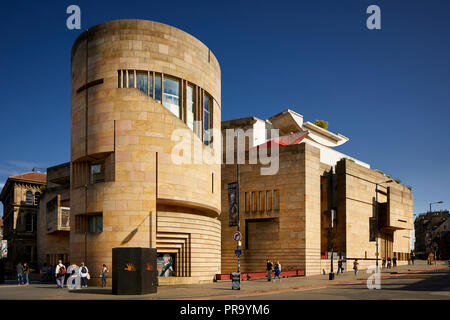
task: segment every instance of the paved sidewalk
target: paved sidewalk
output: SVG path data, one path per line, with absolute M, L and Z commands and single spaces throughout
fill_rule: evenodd
M 70 292 L 66 289 L 57 289 L 56 285 L 34 284 L 27 286 L 20 286 L 13 284 L 0 285 L 0 300 L 13 299 L 52 300 L 50 299 L 84 300 L 112 299 L 117 300 L 163 300 L 186 299 L 190 300 L 201 299 L 230 299 L 255 296 L 271 293 L 283 293 L 297 291 L 305 291 L 326 288 L 341 285 L 360 283 L 365 283 L 370 275 L 364 270 L 360 270 L 357 280 L 352 271 L 338 276 L 332 281 L 328 280 L 328 274 L 303 277 L 284 278 L 280 281 L 270 282 L 264 279 L 245 280 L 241 282 L 241 290 L 232 290 L 230 281 L 217 282 L 205 284 L 166 286 L 158 287 L 158 293 L 140 296 L 120 296 L 112 295 L 111 288 L 105 288 L 94 287 Z M 427 266 L 425 261 L 416 261 L 415 266 L 399 266 L 395 268 L 382 270 L 381 279 L 405 276 L 412 273 L 448 268 L 443 262 L 436 266 Z

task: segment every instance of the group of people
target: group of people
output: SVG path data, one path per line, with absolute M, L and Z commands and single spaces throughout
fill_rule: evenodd
M 387 267 L 386 264 L 386 258 L 383 258 L 382 261 L 382 268 L 388 267 L 386 268 L 390 269 L 392 267 L 396 267 L 397 265 L 397 258 L 394 256 L 392 259 L 392 261 L 390 257 L 387 258 Z
M 64 288 L 64 284 L 68 278 L 76 273 L 76 270 L 78 270 L 78 275 L 81 281 L 81 288 L 87 288 L 87 282 L 90 278 L 89 270 L 85 263 L 86 262 L 81 262 L 80 268 L 75 264 L 71 265 L 71 269 L 69 264 L 66 265 L 62 263 L 62 260 L 59 260 L 57 265 L 49 268 L 45 262 L 41 269 L 41 283 L 48 283 L 56 281 L 57 288 Z M 23 263 L 19 262 L 16 266 L 17 276 L 17 280 L 19 285 L 29 285 L 30 281 L 30 274 L 31 270 L 27 263 Z M 106 265 L 107 264 L 103 264 L 101 270 L 100 276 L 102 280 L 102 287 L 107 287 L 107 275 L 109 271 Z M 69 267 L 71 271 L 69 275 L 68 271 Z
M 272 271 L 274 274 L 274 278 L 273 276 L 274 281 L 278 278 L 281 283 L 281 265 L 278 260 L 275 264 L 273 263 L 268 259 L 267 258 L 266 265 L 266 272 L 268 281 L 272 281 Z
M 22 262 L 19 262 L 16 266 L 17 278 L 18 284 L 21 285 L 29 285 L 30 283 L 30 276 L 31 270 L 27 263 L 25 261 L 22 265 Z

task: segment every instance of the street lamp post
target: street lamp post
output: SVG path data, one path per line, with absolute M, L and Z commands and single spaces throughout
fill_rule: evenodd
M 440 204 L 445 203 L 443 201 L 439 201 L 437 202 L 433 202 L 429 204 L 430 210 L 431 213 L 432 211 L 432 204 Z
M 379 223 L 378 204 L 378 185 L 384 184 L 385 183 L 389 183 L 393 181 L 392 179 L 386 181 L 378 183 L 375 183 L 376 187 L 376 270 L 378 273 L 379 264 L 378 260 L 379 260 Z

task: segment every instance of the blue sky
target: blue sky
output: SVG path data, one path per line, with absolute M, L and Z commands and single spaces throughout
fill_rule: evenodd
M 253 115 L 263 119 L 288 108 L 298 111 L 308 121 L 323 119 L 329 122 L 329 130 L 341 133 L 351 139 L 338 150 L 370 164 L 375 169 L 380 169 L 413 187 L 415 214 L 426 211 L 430 202 L 442 200 L 446 203 L 432 208 L 448 208 L 450 201 L 450 170 L 449 166 L 450 110 L 450 2 L 445 0 L 391 1 L 340 0 L 280 1 L 126 1 L 59 1 L 7 2 L 2 4 L 0 19 L 2 34 L 2 49 L 0 53 L 0 94 L 0 188 L 9 175 L 30 171 L 34 167 L 46 168 L 69 160 L 70 140 L 70 51 L 73 42 L 84 29 L 107 20 L 130 18 L 148 19 L 173 25 L 197 37 L 211 49 L 219 60 L 222 72 L 222 120 Z M 82 30 L 67 30 L 66 25 L 66 8 L 72 4 L 80 5 Z M 366 9 L 371 3 L 381 7 L 381 30 L 367 30 L 366 25 Z

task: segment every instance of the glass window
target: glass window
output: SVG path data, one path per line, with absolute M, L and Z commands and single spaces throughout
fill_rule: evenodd
M 27 192 L 26 190 L 26 204 L 33 204 L 33 195 L 32 191 L 28 190 Z
M 152 97 L 153 97 L 153 75 L 154 74 L 150 73 L 149 78 L 149 96 Z
M 126 70 L 122 70 L 122 82 L 123 80 L 122 88 L 127 88 L 127 83 Z
M 273 206 L 274 210 L 279 210 L 279 194 L 278 190 L 273 190 Z
M 129 70 L 128 73 L 128 88 L 134 88 L 134 72 L 133 70 Z
M 186 107 L 187 111 L 186 122 L 188 127 L 192 130 L 194 130 L 195 109 L 195 104 L 194 87 L 191 85 L 187 85 L 186 98 Z
M 34 231 L 33 230 L 33 214 L 28 212 L 25 217 L 25 231 L 30 232 Z
M 155 77 L 155 100 L 158 100 L 156 101 L 161 102 L 161 85 L 162 87 L 161 80 L 161 76 L 160 74 L 156 74 Z
M 204 113 L 203 121 L 204 131 L 204 141 L 205 145 L 209 145 L 213 142 L 212 141 L 208 141 L 211 139 L 209 134 L 207 130 L 211 129 L 212 127 L 212 101 L 209 95 L 205 92 L 204 97 L 203 105 Z
M 272 198 L 271 193 L 270 191 L 266 191 L 266 209 L 267 211 L 271 211 L 272 209 Z
M 148 93 L 148 73 L 146 72 L 137 72 L 137 76 L 136 74 L 137 80 L 137 89 L 138 89 L 147 95 Z
M 95 183 L 104 182 L 105 180 L 105 168 L 104 161 L 99 162 L 93 163 L 90 166 L 90 182 L 91 184 Z
M 36 192 L 34 196 L 34 203 L 35 205 L 39 205 L 40 192 Z
M 174 78 L 166 77 L 164 77 L 164 84 L 163 105 L 169 110 L 176 116 L 180 118 L 179 94 L 180 92 L 180 81 Z
M 93 215 L 89 216 L 89 223 L 88 221 L 89 227 L 89 232 L 92 233 L 99 233 L 103 231 L 103 227 L 102 214 L 98 214 L 100 215 Z
M 264 200 L 264 192 L 262 191 L 260 191 L 259 194 L 260 212 L 264 212 L 265 211 L 264 208 L 265 201 Z

